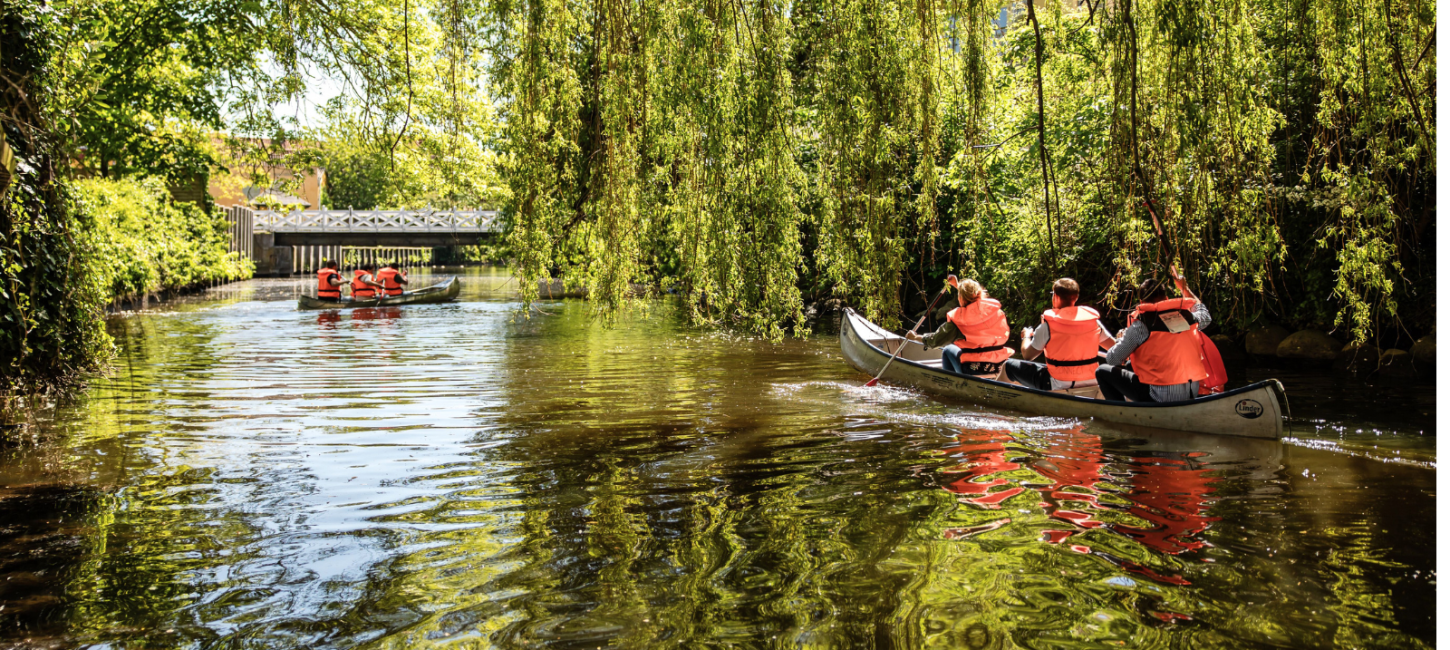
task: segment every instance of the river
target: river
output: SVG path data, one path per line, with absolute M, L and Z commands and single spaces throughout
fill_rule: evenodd
M 109 321 L 119 348 L 115 372 L 74 400 L 31 408 L 25 421 L 8 424 L 0 457 L 0 647 L 788 647 L 1421 647 L 1435 645 L 1435 444 L 1433 387 L 1366 384 L 1311 371 L 1254 371 L 1284 379 L 1295 420 L 1285 442 L 1120 431 L 1094 422 L 997 414 L 891 387 L 862 388 L 866 378 L 846 365 L 828 323 L 810 338 L 774 344 L 725 332 L 688 328 L 670 299 L 652 301 L 605 324 L 580 300 L 545 301 L 523 314 L 501 269 L 469 269 L 461 300 L 447 305 L 299 313 L 294 302 L 310 281 L 254 279 Z

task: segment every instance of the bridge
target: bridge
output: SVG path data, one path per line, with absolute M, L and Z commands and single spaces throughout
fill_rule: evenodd
M 479 244 L 481 239 L 494 237 L 502 231 L 496 210 L 303 210 L 289 212 L 255 211 L 252 216 L 253 233 L 270 233 L 273 246 L 432 247 Z

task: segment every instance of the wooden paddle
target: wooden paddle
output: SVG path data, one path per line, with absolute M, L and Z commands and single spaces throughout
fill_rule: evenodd
M 871 387 L 877 384 L 884 373 L 905 346 L 906 340 L 904 339 L 892 356 L 877 375 L 864 386 Z M 908 334 L 914 334 L 916 331 L 933 311 L 937 303 L 946 292 L 939 292 L 926 311 Z M 949 275 L 946 282 L 955 289 L 957 283 L 957 279 L 955 275 Z

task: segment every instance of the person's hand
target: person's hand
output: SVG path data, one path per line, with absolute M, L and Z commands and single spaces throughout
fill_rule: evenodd
M 918 342 L 922 341 L 923 337 L 915 332 L 908 332 L 905 336 L 906 339 L 910 341 Z
M 1035 333 L 1033 329 L 1024 327 L 1021 334 L 1022 340 L 1026 341 L 1030 341 L 1034 337 Z
M 953 274 L 949 274 L 946 281 L 951 287 L 956 288 L 958 283 L 957 277 Z
M 1179 291 L 1182 293 L 1186 292 L 1186 278 L 1178 272 L 1175 265 L 1170 265 L 1169 270 L 1170 275 Z

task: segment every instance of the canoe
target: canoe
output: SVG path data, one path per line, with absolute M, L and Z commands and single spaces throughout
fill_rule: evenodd
M 345 298 L 340 301 L 323 301 L 311 296 L 301 296 L 298 300 L 298 310 L 347 309 L 369 307 L 380 307 L 404 305 L 441 303 L 454 300 L 460 294 L 461 284 L 455 275 L 437 284 L 414 291 L 404 292 L 401 296 L 358 300 Z
M 861 371 L 874 376 L 904 343 L 900 356 L 887 369 L 881 380 L 900 386 L 907 386 L 944 397 L 964 400 L 983 406 L 1030 414 L 1091 419 L 1137 427 L 1278 440 L 1282 435 L 1289 402 L 1280 382 L 1272 379 L 1211 396 L 1180 402 L 1132 402 L 1095 399 L 1054 391 L 1044 391 L 1016 384 L 960 375 L 941 368 L 941 352 L 907 340 L 875 325 L 848 308 L 842 317 L 840 335 L 841 350 L 850 364 Z

